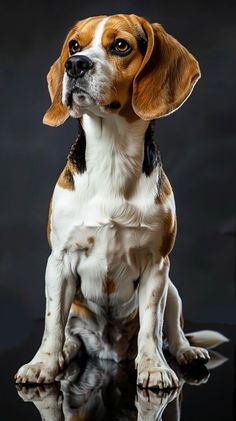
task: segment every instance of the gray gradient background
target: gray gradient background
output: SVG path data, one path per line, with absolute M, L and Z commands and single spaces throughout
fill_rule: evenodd
M 42 116 L 50 104 L 45 77 L 50 66 L 58 56 L 65 37 L 71 26 L 79 19 L 97 14 L 134 13 L 144 16 L 152 22 L 159 22 L 191 51 L 200 62 L 202 77 L 189 100 L 181 109 L 172 115 L 156 121 L 156 138 L 160 146 L 164 165 L 173 187 L 177 204 L 178 226 L 177 242 L 171 260 L 171 278 L 179 289 L 184 303 L 184 311 L 186 319 L 201 322 L 236 323 L 235 294 L 235 227 L 234 223 L 235 157 L 233 149 L 235 118 L 235 59 L 234 44 L 236 39 L 235 16 L 236 3 L 232 1 L 216 2 L 207 0 L 203 3 L 190 1 L 121 1 L 112 3 L 104 0 L 82 2 L 78 1 L 60 2 L 54 0 L 47 3 L 22 1 L 13 5 L 9 1 L 1 11 L 2 18 L 1 29 L 1 141 L 0 170 L 1 211 L 0 296 L 1 349 L 6 349 L 24 342 L 32 332 L 32 320 L 44 317 L 44 275 L 47 257 L 50 252 L 46 237 L 47 216 L 49 200 L 57 178 L 64 165 L 69 148 L 75 137 L 77 125 L 72 119 L 59 128 L 52 128 L 42 125 Z

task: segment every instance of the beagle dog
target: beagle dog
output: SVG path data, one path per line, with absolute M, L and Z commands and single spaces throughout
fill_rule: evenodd
M 45 327 L 42 342 L 36 354 L 30 362 L 19 369 L 15 377 L 17 383 L 53 383 L 60 372 L 75 356 L 84 351 L 89 355 L 118 362 L 128 359 L 134 359 L 137 370 L 137 383 L 143 387 L 176 388 L 179 384 L 177 376 L 168 364 L 163 353 L 163 333 L 168 340 L 169 350 L 181 365 L 195 361 L 208 362 L 209 355 L 206 349 L 194 345 L 209 345 L 217 339 L 217 334 L 208 332 L 193 334 L 188 337 L 183 332 L 181 302 L 176 288 L 169 278 L 170 261 L 168 257 L 174 245 L 176 233 L 176 218 L 174 197 L 171 186 L 163 170 L 158 149 L 153 139 L 151 123 L 154 119 L 171 114 L 185 102 L 200 77 L 199 65 L 195 58 L 158 23 L 151 24 L 143 18 L 135 15 L 118 14 L 110 16 L 97 16 L 79 21 L 68 33 L 59 57 L 52 66 L 47 77 L 49 91 L 52 103 L 44 117 L 44 123 L 53 126 L 60 126 L 70 116 L 79 120 L 79 134 L 69 153 L 66 164 L 56 184 L 50 205 L 48 225 L 48 238 L 51 250 L 46 269 L 46 304 Z

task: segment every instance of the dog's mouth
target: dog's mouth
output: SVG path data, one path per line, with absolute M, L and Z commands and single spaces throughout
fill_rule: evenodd
M 118 110 L 121 106 L 120 102 L 116 101 L 111 101 L 113 102 L 108 103 L 101 99 L 95 98 L 94 98 L 92 94 L 82 87 L 78 86 L 74 86 L 71 90 L 67 92 L 65 100 L 65 104 L 70 108 L 72 109 L 74 105 L 77 106 L 82 107 L 86 107 L 90 105 L 97 105 L 104 108 L 106 110 L 114 110 L 112 111 Z
M 67 106 L 70 108 L 72 108 L 74 103 L 83 105 L 84 101 L 85 103 L 87 99 L 89 102 L 93 102 L 95 101 L 91 94 L 83 88 L 79 87 L 73 87 L 68 93 L 67 91 L 66 99 L 65 101 Z

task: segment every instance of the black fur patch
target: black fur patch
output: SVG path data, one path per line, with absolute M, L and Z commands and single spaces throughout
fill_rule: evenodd
M 152 173 L 153 169 L 158 165 L 162 166 L 161 161 L 161 157 L 160 152 L 156 143 L 154 139 L 153 138 L 153 124 L 152 121 L 149 125 L 145 134 L 144 147 L 144 158 L 143 162 L 142 171 L 148 176 Z
M 137 36 L 137 41 L 138 47 L 143 57 L 145 56 L 147 48 L 147 40 L 144 36 L 140 35 Z
M 87 168 L 86 167 L 85 150 L 86 152 L 86 138 L 85 133 L 81 125 L 80 120 L 77 121 L 79 122 L 78 135 L 76 141 L 72 146 L 70 152 L 68 156 L 68 159 L 71 163 L 77 172 L 81 173 L 81 174 L 85 172 Z
M 121 105 L 118 101 L 114 101 L 108 105 L 107 108 L 116 110 L 117 109 L 121 107 Z

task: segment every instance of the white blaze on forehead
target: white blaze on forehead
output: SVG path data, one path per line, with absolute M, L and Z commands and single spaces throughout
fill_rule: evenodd
M 93 41 L 92 42 L 92 46 L 102 46 L 101 39 L 102 41 L 102 37 L 104 30 L 105 25 L 108 19 L 108 17 L 106 17 L 100 22 L 99 23 L 97 27 L 95 32 Z
M 83 50 L 73 54 L 73 56 L 77 56 L 82 55 L 92 56 L 97 52 L 102 49 L 102 37 L 104 30 L 105 25 L 109 17 L 105 17 L 99 22 L 97 27 L 95 31 L 93 39 L 89 47 L 83 49 Z
M 102 46 L 102 37 L 106 23 L 109 18 L 110 17 L 105 17 L 99 22 L 95 31 L 93 39 L 89 47 L 82 50 L 74 54 L 74 56 L 79 55 L 85 55 L 90 58 L 92 59 L 97 58 L 101 60 L 103 60 L 106 58 L 105 53 Z

